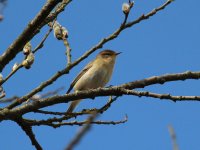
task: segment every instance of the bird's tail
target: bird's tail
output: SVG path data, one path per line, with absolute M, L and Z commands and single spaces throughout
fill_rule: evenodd
M 67 113 L 72 113 L 73 111 L 80 102 L 81 100 L 82 99 L 78 100 L 71 102 L 71 103 L 67 111 Z

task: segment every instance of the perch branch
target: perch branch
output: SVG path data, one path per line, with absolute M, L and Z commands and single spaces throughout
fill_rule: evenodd
M 200 72 L 192 72 L 186 71 L 188 72 L 174 74 L 170 74 L 159 76 L 155 76 L 141 80 L 136 80 L 138 81 L 131 82 L 117 86 L 115 86 L 108 88 L 101 88 L 82 91 L 61 96 L 55 96 L 35 101 L 29 104 L 23 105 L 9 111 L 5 107 L 4 109 L 0 111 L 0 120 L 6 116 L 6 113 L 9 113 L 11 115 L 19 114 L 23 114 L 37 110 L 47 106 L 49 106 L 60 103 L 66 103 L 79 99 L 83 99 L 96 97 L 101 96 L 105 96 L 116 95 L 114 96 L 131 95 L 138 96 L 138 92 L 130 90 L 132 89 L 139 88 L 143 88 L 150 85 L 161 84 L 172 81 L 176 81 L 190 79 L 199 79 L 200 77 Z M 189 97 L 185 96 L 187 97 L 182 97 L 182 99 L 177 99 L 177 101 L 183 101 L 187 100 L 200 101 L 200 97 L 196 96 L 192 97 L 193 98 Z M 190 99 L 185 99 L 188 98 Z

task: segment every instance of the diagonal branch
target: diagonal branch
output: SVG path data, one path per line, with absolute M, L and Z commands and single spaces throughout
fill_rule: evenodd
M 118 37 L 122 31 L 138 23 L 140 23 L 140 22 L 150 18 L 151 16 L 155 15 L 158 11 L 162 10 L 172 2 L 172 0 L 167 0 L 167 2 L 145 15 L 140 16 L 139 18 L 129 23 L 127 23 L 128 15 L 130 14 L 126 14 L 123 22 L 120 27 L 107 37 L 102 39 L 100 42 L 90 49 L 78 59 L 72 64 L 76 65 L 80 63 L 80 62 L 86 58 L 92 53 L 98 49 L 102 48 L 104 44 Z
M 73 0 L 62 0 L 62 2 L 55 8 L 54 12 L 50 13 L 48 16 L 41 25 L 42 26 L 43 26 L 48 23 L 52 21 L 57 18 L 58 15 L 63 11 L 64 11 L 65 7 Z
M 65 149 L 66 150 L 73 150 L 73 149 L 86 133 L 90 130 L 91 126 L 91 122 L 92 122 L 96 119 L 97 115 L 95 112 L 94 114 L 90 116 L 87 120 L 88 123 L 80 129 L 80 130 L 77 134 L 71 141 Z
M 35 53 L 44 46 L 44 43 L 53 29 L 51 26 L 50 28 L 43 38 L 42 40 L 33 51 L 33 53 Z
M 0 83 L 0 85 L 4 84 L 8 79 L 14 75 L 17 71 L 23 67 L 22 63 L 20 64 L 15 68 L 17 69 L 12 70 L 5 79 L 3 79 Z
M 30 41 L 31 37 L 32 39 L 38 30 L 39 31 L 43 26 L 40 26 L 41 24 L 44 20 L 54 8 L 61 0 L 48 0 L 46 4 L 45 4 L 41 10 L 36 16 L 27 26 L 23 32 L 21 34 L 8 48 L 3 54 L 4 55 L 0 56 L 0 72 L 2 72 L 2 71 L 7 64 L 19 53 L 27 42 Z M 34 33 L 35 33 L 35 34 L 31 34 Z
M 32 143 L 33 147 L 34 145 L 37 150 L 42 150 L 42 148 L 36 139 L 34 134 L 32 130 L 32 127 L 26 123 L 23 119 L 20 119 L 16 121 L 17 123 L 22 129 L 30 139 Z
M 167 6 L 175 0 L 167 0 L 164 4 L 157 8 L 156 8 L 147 14 L 145 16 L 144 14 L 142 15 L 137 19 L 126 24 L 124 28 L 128 28 L 138 23 L 139 23 L 143 20 L 145 20 L 150 19 L 148 18 L 154 15 L 159 11 L 165 9 L 166 5 Z
M 36 97 L 35 96 L 35 95 L 29 99 L 34 100 L 36 100 L 49 97 L 50 96 L 56 95 L 57 94 L 65 88 L 63 87 L 61 87 L 54 90 L 55 91 L 50 91 L 39 95 L 38 93 Z M 5 98 L 1 100 L 0 99 L 0 103 L 7 103 L 12 102 L 17 99 L 21 97 L 18 96 L 17 95 L 13 96 L 9 98 Z
M 52 30 L 52 28 L 50 28 L 43 38 L 42 40 L 33 51 L 33 53 L 35 53 L 40 49 L 43 47 L 44 43 L 51 32 Z M 7 80 L 15 74 L 19 69 L 23 68 L 23 66 L 21 62 L 17 67 L 17 68 L 11 71 L 10 73 L 4 80 L 0 81 L 0 85 L 4 84 Z
M 179 147 L 177 143 L 177 139 L 176 134 L 172 125 L 168 125 L 168 128 L 171 139 L 172 140 L 173 150 L 179 150 Z

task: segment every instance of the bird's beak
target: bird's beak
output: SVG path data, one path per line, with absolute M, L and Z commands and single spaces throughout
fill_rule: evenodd
M 122 53 L 123 52 L 119 52 L 115 54 L 117 55 L 116 56 Z

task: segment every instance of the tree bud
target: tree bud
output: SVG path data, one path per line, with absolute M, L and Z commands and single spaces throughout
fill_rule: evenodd
M 23 49 L 23 51 L 24 55 L 28 55 L 31 51 L 31 49 L 32 47 L 30 42 L 26 43 L 26 44 Z
M 32 53 L 30 53 L 27 57 L 22 63 L 23 66 L 27 69 L 29 69 L 33 63 L 34 61 L 34 54 Z
M 122 10 L 124 14 L 128 14 L 130 10 L 130 5 L 127 3 L 123 3 L 122 8 Z

